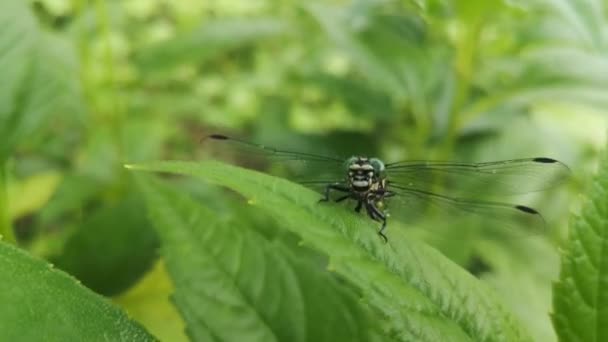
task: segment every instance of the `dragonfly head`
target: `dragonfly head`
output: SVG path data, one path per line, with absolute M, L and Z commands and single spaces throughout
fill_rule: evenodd
M 384 176 L 385 167 L 383 162 L 376 158 L 369 158 L 361 156 L 355 156 L 348 159 L 347 162 L 348 181 L 351 188 L 357 192 L 367 192 L 371 189 L 376 188 Z

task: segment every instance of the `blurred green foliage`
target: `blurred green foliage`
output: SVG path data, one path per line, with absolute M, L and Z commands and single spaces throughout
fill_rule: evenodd
M 0 235 L 32 254 L 52 261 L 96 292 L 113 297 L 141 322 L 159 322 L 159 317 L 170 317 L 172 324 L 147 324 L 146 328 L 162 340 L 183 339 L 180 319 L 166 299 L 172 291 L 171 285 L 148 291 L 164 301 L 126 300 L 134 292 L 147 293 L 142 284 L 169 282 L 165 271 L 157 271 L 160 241 L 146 213 L 146 205 L 124 164 L 163 159 L 200 160 L 211 155 L 199 138 L 211 132 L 228 132 L 266 144 L 331 155 L 371 154 L 390 160 L 427 159 L 477 161 L 548 155 L 572 166 L 574 182 L 558 190 L 530 195 L 526 200 L 542 211 L 552 229 L 547 236 L 508 241 L 487 240 L 482 230 L 449 229 L 438 236 L 421 227 L 405 227 L 408 234 L 420 237 L 458 264 L 473 272 L 497 293 L 537 341 L 557 339 L 547 312 L 551 311 L 551 281 L 557 278 L 559 263 L 557 246 L 564 241 L 570 207 L 579 210 L 575 194 L 585 190 L 605 138 L 608 97 L 608 12 L 602 0 L 513 0 L 509 1 L 385 0 L 317 1 L 269 0 L 170 1 L 160 0 L 4 0 L 0 6 L 0 75 L 4 76 L 0 94 Z M 198 199 L 217 215 L 254 217 L 234 195 L 193 180 L 170 178 L 172 188 Z M 157 317 L 148 317 L 142 307 L 159 308 Z M 270 239 L 273 229 L 259 233 Z
M 559 280 L 555 282 L 553 289 L 553 309 L 552 318 L 557 334 L 561 340 L 580 340 L 587 341 L 608 339 L 608 315 L 606 310 L 608 277 L 606 277 L 608 270 L 607 258 L 608 252 L 605 242 L 608 235 L 608 226 L 604 220 L 608 215 L 608 203 L 606 195 L 608 188 L 608 155 L 602 158 L 598 174 L 594 177 L 593 186 L 586 197 L 580 215 L 575 215 L 572 220 L 569 233 L 569 242 L 561 254 L 561 267 Z

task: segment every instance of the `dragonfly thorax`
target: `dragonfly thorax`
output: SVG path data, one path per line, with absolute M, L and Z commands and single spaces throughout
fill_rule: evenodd
M 376 158 L 369 158 L 361 156 L 350 157 L 347 163 L 347 177 L 350 188 L 354 191 L 360 193 L 365 193 L 378 190 L 384 187 L 384 163 Z

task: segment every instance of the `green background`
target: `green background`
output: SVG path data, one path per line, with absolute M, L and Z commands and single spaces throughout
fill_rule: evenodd
M 277 340 L 285 340 L 285 326 L 299 326 L 305 340 L 386 338 L 387 328 L 367 317 L 372 314 L 359 303 L 361 288 L 350 289 L 352 277 L 333 274 L 318 246 L 300 251 L 298 232 L 281 230 L 282 217 L 249 207 L 243 198 L 214 185 L 184 177 L 164 177 L 162 186 L 122 167 L 127 164 L 159 160 L 205 161 L 214 158 L 264 169 L 280 176 L 282 171 L 226 151 L 215 151 L 200 139 L 216 131 L 268 145 L 328 155 L 367 154 L 389 161 L 413 159 L 431 160 L 484 161 L 543 156 L 555 158 L 571 166 L 572 178 L 560 187 L 514 199 L 540 209 L 550 227 L 546 235 L 503 240 L 484 228 L 483 222 L 464 223 L 431 216 L 422 221 L 396 223 L 390 229 L 430 245 L 474 275 L 497 296 L 535 341 L 550 341 L 558 339 L 552 324 L 552 282 L 559 278 L 559 249 L 566 241 L 570 212 L 581 212 L 579 194 L 587 192 L 606 139 L 608 100 L 608 6 L 600 0 L 464 1 L 325 1 L 259 0 L 177 1 L 143 0 L 110 1 L 58 0 L 25 1 L 3 0 L 0 7 L 0 203 L 0 235 L 8 242 L 70 274 L 85 286 L 125 310 L 136 322 L 126 330 L 140 331 L 139 323 L 162 341 L 206 340 L 212 337 L 192 328 L 192 322 L 209 321 L 188 313 L 188 302 L 197 292 L 182 283 L 219 286 L 212 278 L 187 278 L 209 261 L 197 259 L 183 265 L 177 256 L 192 257 L 177 247 L 205 249 L 214 244 L 187 245 L 189 239 L 167 233 L 172 223 L 159 208 L 170 207 L 172 197 L 186 196 L 182 215 L 198 211 L 190 201 L 204 204 L 206 216 L 222 218 L 217 227 L 231 226 L 217 239 L 229 247 L 229 233 L 247 237 L 264 245 L 294 273 L 351 313 L 355 328 L 327 332 L 269 313 L 269 329 Z M 323 303 L 317 290 L 301 294 L 304 303 Z M 233 188 L 247 198 L 247 192 L 225 180 L 213 182 Z M 287 291 L 282 310 L 288 311 L 293 294 Z M 325 312 L 327 321 L 341 322 L 342 316 Z M 259 262 L 244 277 L 255 281 Z M 219 334 L 216 339 L 254 338 Z

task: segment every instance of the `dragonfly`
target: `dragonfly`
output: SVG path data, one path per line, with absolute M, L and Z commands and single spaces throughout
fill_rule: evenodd
M 490 193 L 499 196 L 508 196 L 546 190 L 567 178 L 571 171 L 565 164 L 553 158 L 539 157 L 475 163 L 436 161 L 401 161 L 386 163 L 379 158 L 360 155 L 343 158 L 286 150 L 255 143 L 221 134 L 211 134 L 202 140 L 231 145 L 247 153 L 247 157 L 262 156 L 270 160 L 284 163 L 295 162 L 307 166 L 316 165 L 299 171 L 307 177 L 301 177 L 296 180 L 319 191 L 321 195 L 319 202 L 334 202 L 353 201 L 356 213 L 363 211 L 371 219 L 380 223 L 377 233 L 384 242 L 388 242 L 386 232 L 389 216 L 388 207 L 396 204 L 398 210 L 415 208 L 417 204 L 433 205 L 448 211 L 477 215 L 498 222 L 517 225 L 533 233 L 544 231 L 546 224 L 540 212 L 527 205 L 484 199 Z

